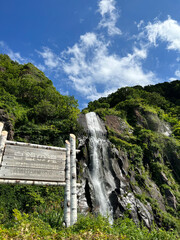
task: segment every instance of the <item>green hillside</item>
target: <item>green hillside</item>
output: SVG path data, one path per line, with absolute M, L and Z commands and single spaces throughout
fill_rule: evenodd
M 13 61 L 6 55 L 0 54 L 0 121 L 4 122 L 5 128 L 8 132 L 8 139 L 11 140 L 56 146 L 64 146 L 64 141 L 69 138 L 69 133 L 76 133 L 77 129 L 77 116 L 79 112 L 77 100 L 72 96 L 63 96 L 57 91 L 50 80 L 38 69 L 34 65 L 30 63 L 22 65 Z M 44 224 L 44 229 L 46 229 L 48 224 L 55 228 L 62 225 L 63 217 L 63 203 L 64 189 L 61 187 L 49 187 L 10 185 L 4 185 L 0 184 L 0 224 L 3 224 L 2 228 L 6 227 L 11 229 L 14 223 L 14 209 L 16 209 L 16 215 L 22 213 L 31 215 L 31 219 L 36 219 L 40 224 Z M 0 231 L 0 240 L 1 238 L 1 229 Z
M 11 134 L 10 138 L 14 138 L 14 140 L 21 141 L 43 144 L 50 144 L 56 146 L 63 146 L 65 138 L 67 138 L 69 133 L 75 131 L 77 127 L 76 119 L 79 112 L 77 101 L 73 96 L 63 96 L 57 91 L 50 80 L 38 69 L 30 63 L 22 65 L 12 61 L 7 55 L 0 54 L 0 109 L 5 110 L 4 115 L 1 111 L 0 120 L 4 117 L 9 118 L 12 124 L 7 130 L 13 131 L 15 128 L 15 135 Z M 5 113 L 9 113 L 7 117 Z

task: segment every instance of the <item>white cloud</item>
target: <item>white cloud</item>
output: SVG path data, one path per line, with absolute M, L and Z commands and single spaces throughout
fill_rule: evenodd
M 2 48 L 2 52 L 3 52 L 9 56 L 13 61 L 16 61 L 20 63 L 21 64 L 27 63 L 28 61 L 28 59 L 22 57 L 20 53 L 19 52 L 15 52 L 10 49 L 5 42 L 1 41 L 0 42 L 0 47 Z
M 144 24 L 144 20 L 140 20 L 140 22 L 138 23 L 135 22 L 136 25 L 137 23 L 137 28 L 140 29 Z
M 179 78 L 180 78 L 180 70 L 176 70 L 175 72 L 175 76 Z
M 176 76 L 174 77 L 169 78 L 169 81 L 173 81 L 179 79 L 180 79 L 180 70 L 178 70 L 180 69 L 176 70 L 174 74 Z
M 82 42 L 83 44 L 84 42 L 84 45 L 89 47 L 90 46 L 94 46 L 92 45 L 96 44 L 97 41 L 96 34 L 91 32 L 92 33 L 86 33 L 85 35 L 81 35 L 80 38 Z
M 21 64 L 25 64 L 29 62 L 33 63 L 36 67 L 42 71 L 45 71 L 46 70 L 45 66 L 39 63 L 37 63 L 33 60 L 30 58 L 26 58 L 22 57 L 20 53 L 19 52 L 15 52 L 11 49 L 10 48 L 4 41 L 0 41 L 0 50 L 2 47 L 2 51 L 1 52 L 8 55 L 13 61 L 16 61 Z
M 168 81 L 172 81 L 177 80 L 176 78 L 172 77 L 168 79 L 170 80 Z
M 44 72 L 46 69 L 46 67 L 44 65 L 40 64 L 35 64 L 35 66 L 39 69 Z
M 119 16 L 118 15 L 115 5 L 115 1 L 113 0 L 100 0 L 99 3 L 99 7 L 98 11 L 99 11 L 102 17 L 102 19 L 99 24 L 99 27 L 107 28 L 109 36 L 110 35 L 120 35 L 122 34 L 121 30 L 117 27 L 116 28 L 116 23 Z
M 157 46 L 157 40 L 160 40 L 164 42 L 167 42 L 167 49 L 170 50 L 175 50 L 180 51 L 180 24 L 175 20 L 171 19 L 170 15 L 168 18 L 168 19 L 162 22 L 163 21 L 157 21 L 154 23 L 150 23 L 145 27 L 145 31 L 147 34 L 148 40 L 153 44 L 156 46 Z
M 62 55 L 64 72 L 68 75 L 69 80 L 73 83 L 74 88 L 88 99 L 93 100 L 103 96 L 106 96 L 119 88 L 124 86 L 143 85 L 152 84 L 155 80 L 155 75 L 151 72 L 145 72 L 143 71 L 141 62 L 147 57 L 147 52 L 146 48 L 134 48 L 132 53 L 124 57 L 121 57 L 115 54 L 110 54 L 108 49 L 109 43 L 104 41 L 104 40 L 94 33 L 87 33 L 80 37 L 80 41 L 66 51 L 64 51 Z M 89 41 L 90 38 L 93 41 Z
M 38 52 L 40 56 L 42 56 L 44 60 L 44 64 L 49 68 L 51 69 L 56 68 L 59 66 L 59 61 L 60 61 L 59 57 L 55 54 L 53 53 L 51 49 L 47 47 L 43 47 L 43 51 L 42 52 L 38 51 L 36 52 Z

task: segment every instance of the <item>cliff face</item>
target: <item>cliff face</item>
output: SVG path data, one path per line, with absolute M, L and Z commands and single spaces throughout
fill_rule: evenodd
M 165 220 L 163 219 L 170 208 L 174 211 L 178 211 L 178 199 L 179 193 L 174 191 L 176 186 L 175 181 L 166 168 L 166 174 L 162 167 L 162 169 L 154 168 L 155 174 L 151 172 L 147 163 L 140 165 L 132 162 L 133 160 L 129 158 L 128 153 L 125 149 L 118 148 L 108 140 L 108 134 L 106 130 L 103 133 L 106 139 L 107 152 L 107 156 L 98 155 L 100 180 L 101 187 L 105 189 L 105 195 L 112 211 L 113 218 L 115 219 L 127 214 L 137 223 L 143 222 L 149 229 L 154 221 L 160 226 L 163 226 Z M 81 154 L 78 158 L 79 162 L 79 176 L 83 184 L 81 189 L 79 189 L 79 203 L 80 211 L 83 212 L 91 211 L 96 213 L 100 212 L 100 204 L 97 200 L 100 196 L 96 191 L 92 180 L 91 173 L 93 171 L 92 153 L 89 142 L 89 131 L 87 127 L 85 115 L 81 115 L 79 122 L 84 126 L 85 131 L 85 135 L 79 139 L 80 144 Z M 106 122 L 104 122 L 98 118 L 102 125 L 107 127 L 112 126 L 116 128 L 116 131 L 132 134 L 132 132 L 127 124 L 117 117 L 112 115 L 106 117 Z M 175 173 L 179 174 L 175 163 L 180 161 L 179 156 L 173 148 L 167 150 L 167 155 L 164 155 L 164 158 L 173 155 L 173 159 L 168 159 Z M 166 135 L 171 133 L 169 126 L 161 122 L 159 118 L 158 121 L 161 126 L 156 126 L 157 129 L 162 128 L 163 130 L 160 134 L 162 138 L 165 142 L 168 141 Z M 151 152 L 147 149 L 152 156 L 151 162 L 154 162 L 158 164 L 158 151 Z M 153 126 L 157 123 L 157 119 L 155 118 Z M 98 150 L 102 152 L 103 148 Z M 176 222 L 175 217 L 174 220 Z
M 126 108 L 118 106 L 121 104 L 117 102 L 116 109 L 107 106 L 103 108 L 100 102 L 101 107 L 95 109 L 97 118 L 103 128 L 102 133 L 106 140 L 103 145 L 107 147 L 105 151 L 103 146 L 98 145 L 98 150 L 99 154 L 97 158 L 99 170 L 95 173 L 100 176 L 98 177 L 101 187 L 104 191 L 106 201 L 109 206 L 108 215 L 112 215 L 114 219 L 128 215 L 138 224 L 142 221 L 149 229 L 154 223 L 167 229 L 174 228 L 179 228 L 180 191 L 180 146 L 178 136 L 174 134 L 174 130 L 179 118 L 174 125 L 170 118 L 164 117 L 160 114 L 151 107 L 146 105 L 146 108 L 137 104 L 126 104 Z M 79 180 L 82 181 L 82 186 L 79 190 L 79 205 L 81 213 L 91 211 L 97 213 L 102 211 L 100 208 L 100 197 L 95 189 L 92 179 L 92 173 L 94 171 L 92 152 L 90 141 L 91 136 L 87 122 L 87 113 L 79 116 L 79 121 L 85 132 L 79 136 L 79 147 L 82 151 L 78 157 L 78 172 Z M 96 129 L 94 122 L 92 121 L 92 128 Z M 87 112 L 92 109 L 87 109 L 83 112 Z M 103 141 L 98 138 L 98 142 Z

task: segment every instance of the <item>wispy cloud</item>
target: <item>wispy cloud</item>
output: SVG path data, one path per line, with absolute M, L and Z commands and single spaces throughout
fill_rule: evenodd
M 44 47 L 43 46 L 42 51 L 37 51 L 38 54 L 44 59 L 44 63 L 47 67 L 51 69 L 56 68 L 59 66 L 59 62 L 60 60 L 58 56 L 54 53 L 53 52 L 50 48 L 46 47 Z
M 109 36 L 110 35 L 120 35 L 122 34 L 121 30 L 117 27 L 116 26 L 117 20 L 119 16 L 115 6 L 116 4 L 117 3 L 113 0 L 100 0 L 98 5 L 99 9 L 98 10 L 100 13 L 102 17 L 102 19 L 99 23 L 99 28 L 107 28 Z
M 143 62 L 147 57 L 147 48 L 144 46 L 133 48 L 131 52 L 125 56 L 110 53 L 111 42 L 111 38 L 113 35 L 122 34 L 120 29 L 116 27 L 117 20 L 119 16 L 115 6 L 116 6 L 115 0 L 100 0 L 98 4 L 98 10 L 102 18 L 99 24 L 99 28 L 107 28 L 109 36 L 107 40 L 102 30 L 101 34 L 97 34 L 97 32 L 88 32 L 80 36 L 79 41 L 72 46 L 63 51 L 60 56 L 56 55 L 50 48 L 44 47 L 42 52 L 38 51 L 39 55 L 44 58 L 44 63 L 50 70 L 58 69 L 66 74 L 68 80 L 72 87 L 84 97 L 89 100 L 94 100 L 100 97 L 105 96 L 117 90 L 118 88 L 126 86 L 141 85 L 154 84 L 156 78 L 154 73 L 150 71 L 145 71 L 142 66 Z
M 170 50 L 175 50 L 180 51 L 180 24 L 175 20 L 174 20 L 169 16 L 167 20 L 163 21 L 161 21 L 157 20 L 153 23 L 150 22 L 145 28 L 145 32 L 147 36 L 150 43 L 154 44 L 154 46 L 155 46 L 159 45 L 157 43 L 158 40 L 165 42 L 167 42 L 167 49 Z
M 10 49 L 4 41 L 0 41 L 0 48 L 2 49 L 1 51 L 6 54 L 14 61 L 16 61 L 22 64 L 25 63 L 29 62 L 28 61 L 28 59 L 22 57 L 20 53 L 19 52 L 15 52 Z
M 34 64 L 36 67 L 42 71 L 45 71 L 46 69 L 46 67 L 44 65 L 40 64 Z
M 25 64 L 29 62 L 33 63 L 36 67 L 42 71 L 45 71 L 46 69 L 46 67 L 42 64 L 36 62 L 32 59 L 30 58 L 26 58 L 22 57 L 20 53 L 18 52 L 14 52 L 4 41 L 0 41 L 0 48 L 2 53 L 6 54 L 14 61 L 16 61 L 21 64 Z
M 167 20 L 161 21 L 155 18 L 154 22 L 149 22 L 146 26 L 143 20 L 137 25 L 140 31 L 141 31 L 139 35 L 138 36 L 138 40 L 141 41 L 141 40 L 145 41 L 146 48 L 149 49 L 152 47 L 156 47 L 160 46 L 162 42 L 166 43 L 166 50 L 171 51 L 171 50 L 176 51 L 178 55 L 180 51 L 180 23 L 179 23 L 175 20 L 170 17 L 172 16 L 168 16 Z M 180 80 L 180 71 L 178 67 L 177 69 L 174 73 L 174 77 L 170 77 L 169 80 L 170 82 L 179 78 Z M 178 66 L 180 59 L 178 56 L 176 60 Z
M 143 85 L 152 84 L 155 80 L 155 76 L 153 72 L 149 71 L 144 71 L 142 65 L 143 61 L 147 58 L 147 48 L 145 47 L 133 48 L 132 52 L 123 57 L 119 55 L 110 53 L 111 37 L 114 35 L 121 35 L 122 33 L 120 29 L 116 27 L 117 20 L 119 16 L 116 8 L 116 4 L 115 0 L 100 0 L 98 4 L 98 10 L 102 18 L 98 26 L 100 28 L 106 28 L 110 37 L 107 40 L 101 31 L 100 35 L 95 32 L 88 32 L 85 34 L 80 36 L 79 42 L 75 43 L 72 47 L 70 47 L 61 54 L 61 61 L 62 67 L 70 82 L 71 81 L 75 90 L 89 100 L 93 100 L 103 96 L 106 96 L 119 88 L 124 86 Z
M 121 87 L 128 86 L 154 84 L 152 83 L 158 82 L 154 73 L 143 68 L 143 62 L 147 59 L 148 49 L 146 45 L 139 45 L 139 47 L 132 47 L 131 51 L 125 55 L 115 54 L 111 53 L 113 41 L 112 40 L 115 35 L 122 35 L 121 30 L 116 26 L 119 14 L 116 8 L 116 0 L 100 0 L 98 3 L 98 11 L 101 16 L 101 20 L 98 24 L 98 31 L 88 32 L 80 36 L 79 41 L 72 46 L 69 47 L 58 55 L 53 50 L 48 47 L 44 47 L 40 50 L 36 50 L 36 53 L 40 56 L 44 63 L 37 65 L 44 71 L 49 71 L 59 75 L 65 74 L 65 77 L 69 86 L 76 91 L 87 100 L 94 100 L 100 98 L 98 97 L 106 96 Z M 158 32 L 153 32 L 153 25 L 157 23 L 150 23 L 142 30 L 148 37 L 150 43 L 154 45 L 159 37 Z M 19 63 L 24 60 L 19 53 L 14 53 L 8 49 L 11 57 L 13 54 L 13 59 L 17 58 Z M 108 35 L 101 31 L 103 28 L 107 29 Z M 142 29 L 143 22 L 137 26 Z M 168 45 L 172 42 L 168 41 Z
M 175 72 L 175 76 L 179 78 L 180 80 L 180 70 L 176 70 Z
M 131 86 L 136 85 L 144 85 L 151 84 L 155 79 L 155 75 L 151 72 L 144 72 L 142 66 L 142 62 L 147 56 L 147 52 L 145 48 L 140 49 L 134 48 L 132 53 L 124 57 L 121 57 L 115 54 L 111 54 L 108 49 L 109 45 L 109 42 L 107 42 L 100 37 L 94 33 L 87 33 L 80 37 L 80 41 L 66 51 L 63 52 L 63 68 L 68 77 L 73 83 L 75 89 L 85 96 L 88 100 L 93 100 L 106 95 L 118 89 L 117 88 L 129 85 Z M 89 41 L 90 38 L 93 41 Z

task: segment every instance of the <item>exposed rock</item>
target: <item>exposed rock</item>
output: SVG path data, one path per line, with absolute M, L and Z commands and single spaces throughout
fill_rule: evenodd
M 81 213 L 86 214 L 91 211 L 92 206 L 89 206 L 88 204 L 88 200 L 89 200 L 87 195 L 89 192 L 86 185 L 86 180 L 84 179 L 82 179 L 81 184 L 81 188 L 80 186 L 77 190 L 78 206 Z
M 85 115 L 83 114 L 79 114 L 78 119 L 79 124 L 83 127 L 85 133 L 86 132 L 88 131 L 87 123 L 85 117 Z M 79 139 L 80 141 L 82 140 L 80 139 Z
M 147 187 L 148 187 L 149 191 L 148 192 L 149 196 L 157 202 L 160 209 L 164 211 L 165 211 L 165 205 L 163 197 L 160 192 L 159 188 L 158 187 L 155 183 L 156 182 L 154 182 L 148 178 L 147 178 L 145 182 Z
M 146 226 L 150 228 L 154 218 L 150 204 L 148 202 L 144 203 L 135 197 L 137 193 L 138 194 L 142 194 L 142 190 L 137 186 L 133 185 L 130 182 L 134 179 L 135 181 L 135 172 L 131 171 L 130 174 L 130 178 L 128 177 L 129 171 L 129 161 L 127 156 L 125 152 L 118 151 L 106 138 L 106 140 L 108 157 L 99 159 L 102 165 L 101 174 L 102 172 L 101 180 L 103 183 L 105 188 L 106 194 L 112 207 L 113 215 L 114 219 L 118 218 L 123 215 L 123 213 L 128 211 L 130 215 L 137 224 L 142 220 Z M 79 140 L 81 150 L 82 154 L 78 158 L 80 165 L 84 161 L 83 168 L 83 174 L 81 174 L 82 184 L 78 194 L 78 198 L 80 209 L 80 211 L 84 213 L 88 211 L 92 211 L 94 213 L 98 213 L 99 209 L 95 195 L 94 189 L 91 178 L 90 172 L 92 168 L 92 164 L 89 155 L 89 147 L 88 143 L 89 141 L 86 134 L 86 136 L 80 139 Z M 151 183 L 152 188 L 154 188 L 151 193 L 151 196 L 158 199 L 157 201 L 163 201 L 163 199 L 155 184 L 148 181 L 148 187 Z M 80 121 L 84 127 L 85 132 L 89 131 L 85 122 L 85 117 L 81 116 Z M 105 128 L 103 123 L 101 120 L 101 124 L 104 130 Z M 139 174 L 141 174 L 141 170 L 139 168 Z M 164 206 L 162 202 L 162 209 L 164 209 Z M 106 131 L 103 132 L 106 134 Z
M 108 115 L 106 116 L 106 120 L 105 122 L 108 127 L 112 129 L 116 132 L 120 134 L 131 134 L 133 131 L 129 126 L 124 120 L 117 116 L 112 115 Z
M 171 190 L 167 188 L 166 190 L 165 188 L 165 193 L 168 205 L 173 208 L 176 209 L 177 205 L 176 197 L 174 195 L 171 191 Z
M 4 130 L 8 131 L 8 140 L 13 140 L 14 133 L 13 128 L 13 126 L 11 122 L 7 113 L 2 109 L 0 109 L 0 122 L 3 122 L 4 124 Z
M 139 110 L 140 109 L 135 109 L 134 111 L 134 115 L 136 119 L 137 125 L 143 126 L 144 128 L 148 128 L 147 121 L 146 120 L 141 114 Z
M 142 126 L 147 129 L 154 131 L 155 131 L 162 134 L 166 136 L 170 136 L 172 133 L 170 126 L 167 122 L 161 120 L 158 116 L 158 115 L 152 112 L 142 110 L 138 109 L 135 109 L 134 112 L 136 119 L 137 124 Z M 143 114 L 140 112 L 143 111 Z
M 160 175 L 162 182 L 164 182 L 166 184 L 170 184 L 168 183 L 168 179 L 163 171 L 162 173 L 161 171 L 161 177 Z
M 142 202 L 141 203 L 139 199 L 136 199 L 136 203 L 138 215 L 141 217 L 147 227 L 150 229 L 154 219 L 152 211 L 152 209 L 149 203 L 148 202 L 145 206 Z
M 145 116 L 147 121 L 148 127 L 150 130 L 158 132 L 164 134 L 166 136 L 170 136 L 172 132 L 171 131 L 170 127 L 168 123 L 161 120 L 158 118 L 160 117 L 156 116 L 158 115 L 151 112 L 145 112 Z

